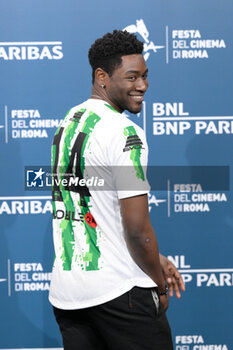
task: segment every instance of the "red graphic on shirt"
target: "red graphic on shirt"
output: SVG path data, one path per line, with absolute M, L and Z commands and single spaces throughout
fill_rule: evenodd
M 96 228 L 97 224 L 94 218 L 90 212 L 85 215 L 85 220 L 87 224 L 93 228 Z

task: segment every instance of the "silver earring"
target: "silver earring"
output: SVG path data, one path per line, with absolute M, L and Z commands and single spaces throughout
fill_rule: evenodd
M 104 90 L 105 86 L 106 88 L 105 84 L 101 84 L 101 86 Z

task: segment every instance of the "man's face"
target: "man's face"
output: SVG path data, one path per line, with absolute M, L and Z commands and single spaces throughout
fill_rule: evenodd
M 106 93 L 109 100 L 110 100 L 113 107 L 120 112 L 127 110 L 130 112 L 135 114 L 140 112 L 142 107 L 143 97 L 148 87 L 147 74 L 148 70 L 144 59 L 141 54 L 134 54 L 132 55 L 122 56 L 122 62 L 121 66 L 115 69 L 111 77 L 108 77 L 108 81 L 106 83 Z

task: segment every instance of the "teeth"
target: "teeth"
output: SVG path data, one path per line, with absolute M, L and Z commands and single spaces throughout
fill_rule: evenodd
M 143 97 L 144 96 L 132 95 L 130 96 L 137 99 L 140 99 L 140 101 Z

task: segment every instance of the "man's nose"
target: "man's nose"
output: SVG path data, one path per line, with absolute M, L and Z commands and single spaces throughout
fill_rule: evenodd
M 138 78 L 136 82 L 136 90 L 142 91 L 144 92 L 146 91 L 148 87 L 148 83 L 147 79 L 139 78 Z

